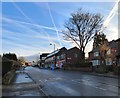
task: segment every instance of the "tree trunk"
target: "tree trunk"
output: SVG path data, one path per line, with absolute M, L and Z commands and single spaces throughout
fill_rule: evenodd
M 80 62 L 85 62 L 85 53 L 84 52 L 80 50 Z

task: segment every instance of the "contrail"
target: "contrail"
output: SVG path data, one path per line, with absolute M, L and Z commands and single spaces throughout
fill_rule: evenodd
M 25 24 L 37 27 L 50 30 L 56 31 L 55 30 L 53 27 L 49 27 L 41 25 L 35 24 L 28 22 L 21 21 L 17 20 L 13 20 L 13 21 L 23 24 Z M 1 19 L 7 19 L 8 21 L 12 21 L 12 19 L 4 18 Z
M 18 7 L 14 2 L 12 2 L 13 4 L 20 12 L 26 19 L 32 23 L 31 19 Z
M 40 28 L 38 27 L 42 28 L 41 27 L 40 25 L 34 24 L 29 23 L 20 21 L 14 20 L 7 18 L 3 17 L 2 20 L 4 20 L 10 22 L 16 23 L 20 25 L 23 24 L 23 25 L 28 25 L 33 26 L 37 28 Z M 48 41 L 51 42 L 52 42 L 51 38 L 50 38 L 49 34 L 42 29 L 43 33 L 45 33 L 47 36 Z M 45 28 L 47 27 L 42 26 L 45 30 L 46 29 L 55 30 L 53 28 L 49 27 Z M 24 27 L 25 27 L 26 26 L 24 26 Z M 30 29 L 30 28 L 29 27 L 29 29 Z
M 13 1 L 13 4 L 20 12 L 30 23 L 29 24 L 31 23 L 33 26 L 33 23 L 31 19 L 18 7 L 14 2 L 15 1 L 11 0 Z M 34 26 L 36 26 L 42 28 L 54 30 L 54 29 L 49 27 L 37 25 L 34 24 Z M 50 39 L 48 35 L 50 35 L 46 32 L 48 40 L 50 43 Z
M 60 46 L 62 46 L 59 35 L 58 31 L 53 18 L 51 12 L 50 8 L 47 2 L 47 5 L 51 19 L 55 29 L 57 34 L 58 39 Z
M 114 6 L 110 12 L 108 16 L 104 22 L 102 28 L 101 26 L 101 30 L 98 32 L 102 32 L 107 26 L 110 22 L 111 20 L 114 16 L 115 15 L 118 8 L 118 4 L 120 0 L 117 0 Z

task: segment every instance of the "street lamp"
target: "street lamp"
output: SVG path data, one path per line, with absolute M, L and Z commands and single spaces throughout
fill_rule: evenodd
M 54 53 L 55 51 L 55 44 L 51 43 L 50 44 L 50 45 L 54 45 Z M 54 65 L 53 65 L 55 68 L 55 52 L 54 55 Z
M 55 50 L 55 44 L 50 43 L 50 45 L 54 45 L 54 52 Z

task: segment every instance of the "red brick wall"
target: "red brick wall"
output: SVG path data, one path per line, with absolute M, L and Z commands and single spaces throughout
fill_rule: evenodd
M 77 48 L 73 48 L 67 51 L 67 63 L 75 64 L 76 63 L 81 61 L 79 60 L 81 56 L 80 50 Z M 77 58 L 76 56 L 77 54 Z

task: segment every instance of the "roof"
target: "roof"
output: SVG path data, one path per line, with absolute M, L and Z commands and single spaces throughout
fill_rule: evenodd
M 113 40 L 109 42 L 109 46 L 112 48 L 116 48 L 117 46 L 117 44 L 115 40 Z
M 79 51 L 79 48 L 75 47 L 71 48 L 67 50 L 69 51 L 73 49 L 78 49 Z
M 58 53 L 62 50 L 64 49 L 67 50 L 65 47 L 60 48 L 62 49 L 58 49 L 52 52 L 48 55 L 47 54 L 47 58 L 57 54 Z
M 49 57 L 58 53 L 60 50 L 56 50 L 52 52 L 48 55 L 46 56 Z
M 90 53 L 99 51 L 99 49 L 101 48 L 97 47 L 93 49 L 91 49 L 93 50 L 88 53 Z
M 49 53 L 42 53 L 40 56 L 40 58 L 44 57 L 48 57 L 46 56 L 49 55 Z
M 115 41 L 120 41 L 120 38 L 119 38 Z
M 107 42 L 109 43 L 109 47 L 112 48 L 116 48 L 117 46 L 117 44 L 115 40 L 111 40 L 113 41 Z M 100 50 L 100 47 L 96 47 L 92 49 L 93 50 L 88 53 L 96 52 Z

